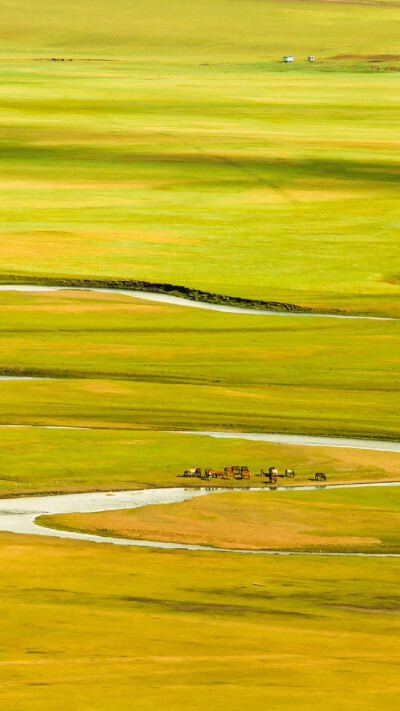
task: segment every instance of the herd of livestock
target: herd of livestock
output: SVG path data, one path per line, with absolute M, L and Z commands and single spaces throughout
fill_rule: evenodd
M 184 477 L 195 477 L 209 480 L 213 478 L 249 480 L 250 476 L 249 470 L 247 466 L 230 466 L 232 467 L 227 467 L 223 470 L 205 469 L 203 474 L 202 468 L 190 468 L 184 471 Z M 286 469 L 284 475 L 279 475 L 278 468 L 271 466 L 267 470 L 261 469 L 260 476 L 266 479 L 267 483 L 276 483 L 279 476 L 283 476 L 287 478 L 295 478 L 295 473 L 293 469 Z M 318 471 L 313 478 L 317 481 L 326 481 L 326 475 Z

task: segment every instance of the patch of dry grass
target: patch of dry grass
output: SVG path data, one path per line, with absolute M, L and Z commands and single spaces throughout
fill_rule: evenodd
M 41 525 L 114 537 L 197 544 L 232 549 L 253 549 L 329 551 L 400 552 L 400 489 L 381 490 L 377 489 L 338 491 L 322 490 L 317 495 L 313 492 L 256 492 L 216 494 L 166 506 L 154 506 L 129 510 L 67 514 L 40 517 Z

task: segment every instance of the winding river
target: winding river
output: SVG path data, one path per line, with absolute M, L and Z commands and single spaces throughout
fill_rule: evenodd
M 278 555 L 290 555 L 382 557 L 400 557 L 400 554 L 326 553 L 307 553 L 296 551 L 275 551 L 215 548 L 208 546 L 106 537 L 76 532 L 61 531 L 40 526 L 35 521 L 41 515 L 81 512 L 85 513 L 135 508 L 150 505 L 175 503 L 212 493 L 236 490 L 221 488 L 202 488 L 192 489 L 177 487 L 118 492 L 100 492 L 77 494 L 25 497 L 14 499 L 3 499 L 0 508 L 0 530 L 14 533 L 41 535 L 111 544 L 185 550 Z M 146 292 L 120 289 L 63 287 L 54 286 L 16 285 L 0 285 L 0 291 L 49 292 L 64 290 L 82 290 L 100 293 L 114 293 L 141 299 L 182 306 L 188 306 L 220 312 L 276 316 L 298 316 L 387 321 L 398 320 L 393 318 L 281 312 L 206 303 L 155 292 Z M 206 431 L 175 431 L 170 434 L 187 434 L 220 438 L 236 438 L 296 445 L 339 447 L 395 452 L 400 452 L 400 442 L 389 441 L 265 433 L 218 432 Z M 308 490 L 332 488 L 349 488 L 385 486 L 399 486 L 400 482 L 382 482 L 380 483 L 352 484 L 294 487 L 274 487 L 279 490 Z M 45 429 L 92 429 L 86 427 L 60 426 L 6 425 L 0 427 L 39 427 Z M 41 380 L 42 378 L 19 376 L 1 376 L 2 381 L 25 380 Z M 269 487 L 247 489 L 254 491 L 263 491 L 268 495 Z
M 89 287 L 47 286 L 43 285 L 1 284 L 0 291 L 31 292 L 79 291 L 87 291 L 106 294 L 117 294 L 143 300 L 156 302 L 179 306 L 191 307 L 219 312 L 263 316 L 288 316 L 320 318 L 350 319 L 376 321 L 397 321 L 398 319 L 390 317 L 379 317 L 356 315 L 330 314 L 324 313 L 310 313 L 290 311 L 279 311 L 226 305 L 192 300 L 187 298 L 170 295 L 157 292 L 111 288 Z
M 191 489 L 180 487 L 117 492 L 100 492 L 77 494 L 25 497 L 3 500 L 0 510 L 0 530 L 20 534 L 30 534 L 119 545 L 200 551 L 261 554 L 272 555 L 354 556 L 361 557 L 400 557 L 400 554 L 332 553 L 309 553 L 298 551 L 229 549 L 201 545 L 118 538 L 52 529 L 37 524 L 36 519 L 43 515 L 73 513 L 87 513 L 120 509 L 132 509 L 145 506 L 182 502 L 196 497 L 225 492 L 243 491 L 244 489 L 208 488 Z M 399 486 L 400 482 L 383 482 L 385 483 L 347 484 L 326 486 L 274 487 L 275 490 L 286 491 L 296 489 L 303 490 L 373 487 L 386 487 Z M 247 491 L 261 491 L 268 495 L 271 487 L 250 487 Z

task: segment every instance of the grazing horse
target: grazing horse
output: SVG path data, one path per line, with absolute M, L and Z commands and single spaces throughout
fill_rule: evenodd
M 190 468 L 184 471 L 184 477 L 192 477 L 196 476 L 196 474 L 198 470 L 194 468 Z
M 208 479 L 212 479 L 210 478 L 216 477 L 216 471 L 212 469 L 205 469 L 205 477 Z
M 242 477 L 243 479 L 247 479 L 249 480 L 250 478 L 250 474 L 248 470 L 246 471 L 242 471 Z
M 286 469 L 285 472 L 285 477 L 290 478 L 291 478 L 295 477 L 295 473 L 294 470 L 290 469 Z
M 277 478 L 278 478 L 276 474 L 272 473 L 269 473 L 265 476 L 267 476 L 267 480 L 269 483 L 273 483 L 273 484 L 277 483 Z
M 324 473 L 318 472 L 315 475 L 315 480 L 318 481 L 326 481 L 326 475 Z
M 219 469 L 216 473 L 216 477 L 219 478 L 223 478 L 224 476 L 224 471 L 220 470 Z

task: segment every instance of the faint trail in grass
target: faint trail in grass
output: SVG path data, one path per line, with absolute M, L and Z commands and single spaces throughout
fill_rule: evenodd
M 222 165 L 226 165 L 230 166 L 257 184 L 262 187 L 266 186 L 280 196 L 285 201 L 293 205 L 297 205 L 297 201 L 286 193 L 281 186 L 268 180 L 260 175 L 257 171 L 253 170 L 247 166 L 245 166 L 239 161 L 224 155 L 206 150 L 200 147 L 195 144 L 178 137 L 168 132 L 156 129 L 152 129 L 148 127 L 142 127 L 142 129 L 151 133 L 163 136 L 168 138 L 173 142 L 191 149 L 201 155 L 214 158 Z

